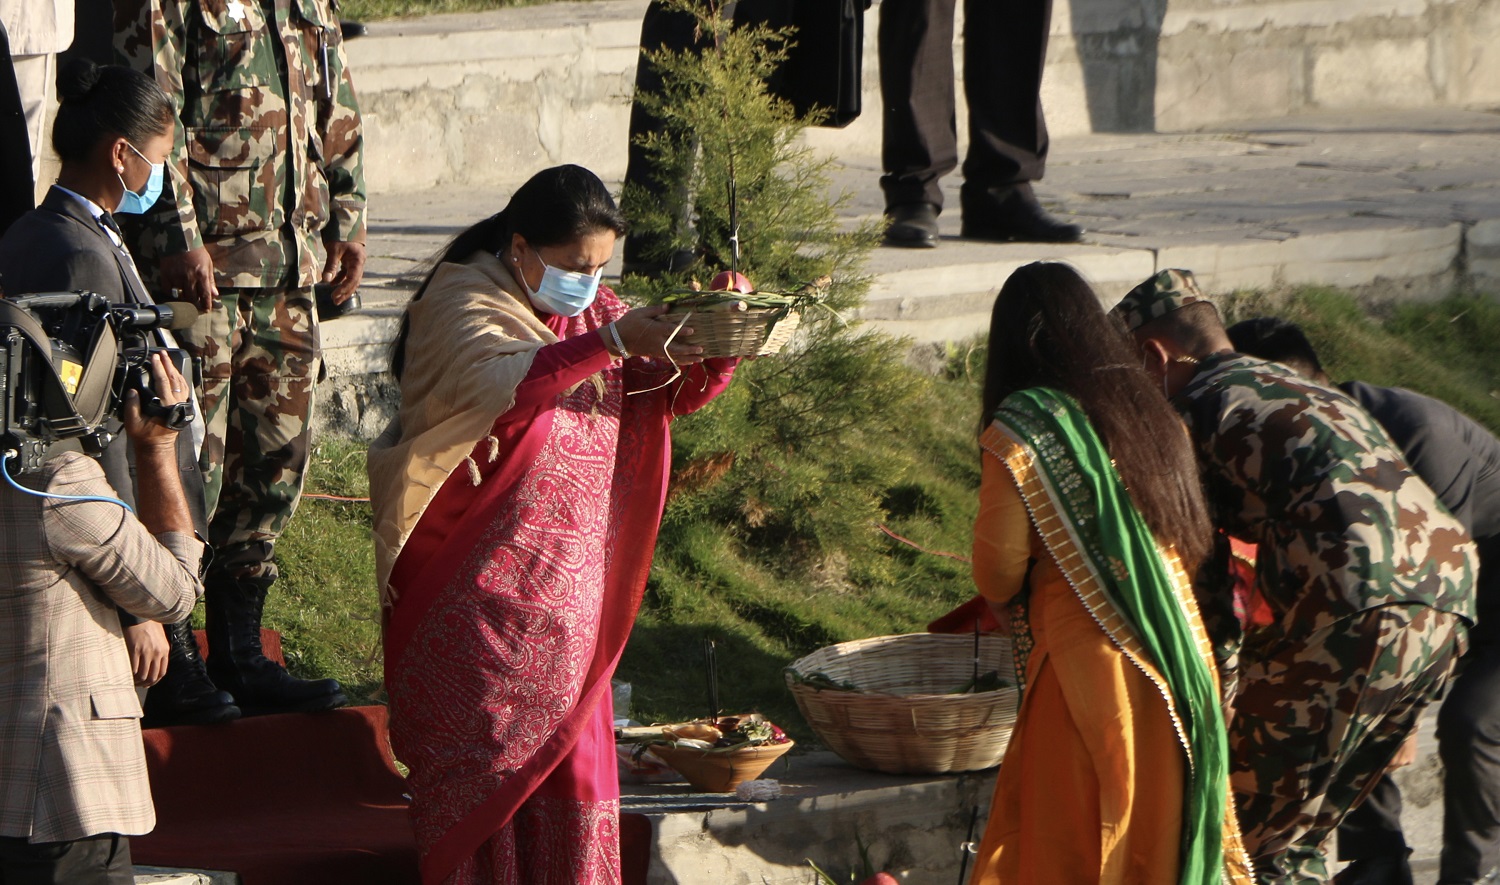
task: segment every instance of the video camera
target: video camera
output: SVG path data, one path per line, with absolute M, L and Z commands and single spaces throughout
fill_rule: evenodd
M 193 421 L 192 401 L 166 407 L 151 388 L 151 354 L 165 352 L 186 378 L 191 370 L 188 356 L 183 350 L 164 346 L 156 330 L 188 328 L 198 317 L 198 312 L 191 304 L 112 304 L 99 294 L 79 291 L 34 294 L 0 299 L 0 451 L 15 451 L 19 456 L 7 459 L 6 466 L 16 476 L 41 470 L 50 446 L 63 440 L 77 440 L 83 451 L 96 457 L 103 452 L 119 428 L 109 420 L 121 418 L 125 392 L 138 390 L 143 413 L 179 430 Z

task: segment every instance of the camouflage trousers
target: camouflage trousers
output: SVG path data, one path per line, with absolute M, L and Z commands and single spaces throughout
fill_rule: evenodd
M 275 577 L 273 545 L 298 505 L 308 460 L 313 392 L 321 367 L 319 333 L 311 289 L 220 288 L 220 304 L 179 338 L 200 362 L 205 436 L 201 459 L 210 521 L 208 539 L 215 553 L 210 573 L 236 578 Z
M 1325 844 L 1347 812 L 1361 801 L 1417 723 L 1420 713 L 1445 684 L 1463 647 L 1466 629 L 1459 617 L 1422 605 L 1387 605 L 1341 620 L 1302 639 L 1281 641 L 1246 652 L 1240 690 L 1230 728 L 1232 783 L 1244 837 L 1260 883 L 1323 883 L 1329 880 Z

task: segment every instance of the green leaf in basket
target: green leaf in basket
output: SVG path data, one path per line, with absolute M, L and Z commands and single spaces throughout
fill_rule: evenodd
M 860 691 L 853 683 L 838 681 L 820 671 L 815 671 L 808 674 L 803 674 L 793 669 L 788 668 L 787 672 L 795 683 L 807 685 L 817 690 L 854 691 Z

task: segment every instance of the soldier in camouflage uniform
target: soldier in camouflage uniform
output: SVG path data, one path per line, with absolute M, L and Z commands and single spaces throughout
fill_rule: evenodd
M 1324 844 L 1348 809 L 1359 802 L 1414 728 L 1421 711 L 1444 684 L 1466 643 L 1476 565 L 1474 548 L 1466 532 L 1410 470 L 1378 424 L 1342 392 L 1305 380 L 1282 366 L 1233 352 L 1216 310 L 1185 271 L 1169 270 L 1133 289 L 1113 312 L 1134 334 L 1147 364 L 1184 416 L 1197 448 L 1215 521 L 1231 535 L 1260 545 L 1256 582 L 1278 621 L 1244 637 L 1239 688 L 1231 724 L 1232 779 L 1245 838 L 1261 883 L 1320 883 L 1329 879 Z
M 321 277 L 340 304 L 355 291 L 364 265 L 365 206 L 360 119 L 331 0 L 115 0 L 116 46 L 127 64 L 151 73 L 176 104 L 180 119 L 166 187 L 157 209 L 145 216 L 134 254 L 163 292 L 176 289 L 206 311 L 186 341 L 201 362 L 206 438 L 203 450 L 214 558 L 204 585 L 210 647 L 209 675 L 248 712 L 327 709 L 347 702 L 334 680 L 298 681 L 263 656 L 258 632 L 266 592 L 277 576 L 272 547 L 298 503 L 308 456 L 313 389 L 322 369 L 312 286 Z

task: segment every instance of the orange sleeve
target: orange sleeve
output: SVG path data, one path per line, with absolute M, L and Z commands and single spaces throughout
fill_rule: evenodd
M 982 474 L 979 510 L 975 525 L 972 560 L 974 581 L 980 594 L 994 604 L 1008 603 L 1022 588 L 1030 562 L 1034 530 L 1019 489 L 1009 471 L 999 458 L 986 452 L 982 457 Z

